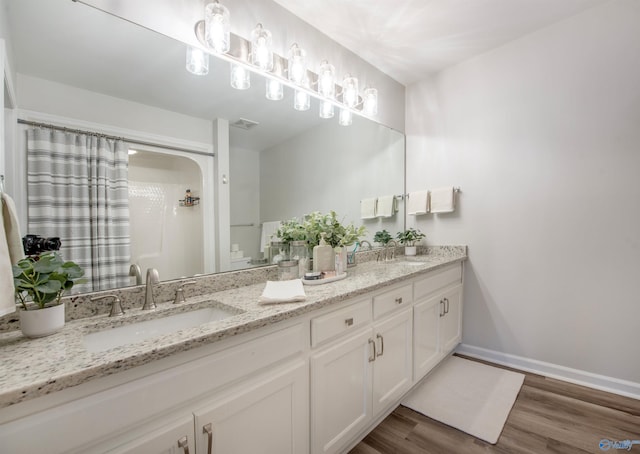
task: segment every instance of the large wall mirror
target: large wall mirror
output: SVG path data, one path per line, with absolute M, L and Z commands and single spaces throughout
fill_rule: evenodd
M 252 73 L 250 89 L 236 90 L 229 85 L 229 63 L 211 57 L 207 76 L 195 76 L 185 70 L 186 45 L 162 35 L 80 3 L 63 0 L 0 0 L 10 28 L 6 38 L 15 79 L 17 106 L 12 117 L 115 135 L 132 136 L 148 144 L 131 144 L 128 158 L 131 262 L 144 268 L 157 267 L 163 280 L 253 266 L 262 256 L 262 223 L 300 217 L 313 211 L 336 211 L 343 221 L 367 226 L 369 241 L 377 230 L 385 229 L 394 234 L 404 227 L 404 205 L 400 198 L 396 216 L 361 220 L 360 201 L 365 198 L 404 194 L 404 134 L 355 115 L 351 126 L 340 126 L 337 118 L 319 119 L 317 101 L 312 99 L 310 110 L 301 112 L 293 109 L 293 91 L 285 87 L 283 100 L 272 101 L 265 98 L 265 79 Z M 7 148 L 8 159 L 19 172 L 8 176 L 7 187 L 15 194 L 23 221 L 27 219 L 25 132 L 34 126 L 16 124 L 14 138 Z M 228 125 L 228 175 L 216 175 L 218 152 L 214 131 L 222 125 Z M 180 205 L 188 188 L 201 204 L 190 206 Z M 45 225 L 35 232 L 23 226 L 23 233 L 49 234 Z M 215 235 L 227 235 L 226 242 L 216 242 Z M 135 284 L 134 277 L 128 278 L 121 285 Z M 220 201 L 226 184 L 228 195 Z

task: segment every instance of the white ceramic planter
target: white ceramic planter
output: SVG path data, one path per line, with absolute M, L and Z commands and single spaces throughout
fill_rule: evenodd
M 19 310 L 21 332 L 27 337 L 32 338 L 47 336 L 53 334 L 61 329 L 65 323 L 65 308 L 63 303 L 58 305 L 36 310 Z
M 405 246 L 405 256 L 415 256 L 416 254 L 417 247 L 415 246 Z

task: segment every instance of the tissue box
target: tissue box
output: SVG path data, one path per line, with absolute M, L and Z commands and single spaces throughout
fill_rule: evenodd
M 231 251 L 231 259 L 238 259 L 243 258 L 243 251 L 241 250 L 237 250 L 235 251 Z

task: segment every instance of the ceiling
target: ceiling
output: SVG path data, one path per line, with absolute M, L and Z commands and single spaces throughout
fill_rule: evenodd
M 396 80 L 406 85 L 421 80 L 426 76 L 488 51 L 520 37 L 569 17 L 608 0 L 404 0 L 398 1 L 378 0 L 274 0 L 279 4 Z

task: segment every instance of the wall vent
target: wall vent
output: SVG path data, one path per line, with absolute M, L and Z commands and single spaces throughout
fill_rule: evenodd
M 241 118 L 236 121 L 230 124 L 230 126 L 246 130 L 249 130 L 259 125 L 259 123 L 258 122 L 242 118 Z

